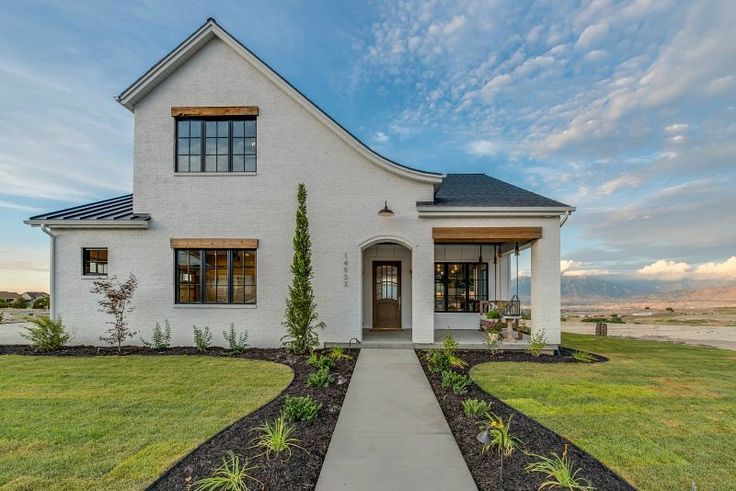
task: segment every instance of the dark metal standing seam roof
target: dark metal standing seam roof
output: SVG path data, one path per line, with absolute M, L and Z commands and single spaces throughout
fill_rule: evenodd
M 150 216 L 146 214 L 135 214 L 133 211 L 133 194 L 121 196 L 75 207 L 30 217 L 29 221 L 70 220 L 117 220 L 121 221 L 130 220 L 134 220 L 145 221 L 150 220 Z
M 565 204 L 526 190 L 484 174 L 447 174 L 436 190 L 434 202 L 428 205 L 443 206 L 490 207 L 558 207 L 573 208 Z

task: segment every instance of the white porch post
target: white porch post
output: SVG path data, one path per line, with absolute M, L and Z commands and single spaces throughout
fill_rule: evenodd
M 412 342 L 417 343 L 434 343 L 434 249 L 433 244 L 430 240 L 427 244 L 416 245 L 412 251 Z
M 560 313 L 560 235 L 559 220 L 553 219 L 548 223 L 544 224 L 542 237 L 531 245 L 531 329 L 533 334 L 543 328 L 547 343 L 557 345 L 561 342 Z

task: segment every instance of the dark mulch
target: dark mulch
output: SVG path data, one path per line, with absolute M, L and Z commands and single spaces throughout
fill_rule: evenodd
M 222 464 L 230 450 L 250 463 L 261 466 L 251 474 L 263 483 L 265 489 L 314 490 L 359 352 L 356 348 L 348 352 L 353 359 L 339 362 L 333 372 L 335 378 L 343 383 L 332 383 L 325 390 L 307 386 L 307 377 L 314 369 L 306 364 L 306 358 L 293 355 L 281 349 L 264 349 L 250 348 L 244 354 L 232 355 L 222 348 L 211 348 L 203 355 L 212 356 L 231 356 L 242 358 L 266 360 L 284 364 L 292 368 L 294 375 L 293 381 L 277 398 L 218 433 L 178 462 L 149 486 L 148 490 L 185 490 L 192 482 L 209 475 Z M 298 444 L 306 450 L 295 449 L 288 460 L 273 458 L 269 460 L 259 455 L 261 451 L 252 447 L 255 434 L 252 429 L 266 422 L 275 420 L 280 415 L 286 395 L 293 396 L 310 395 L 323 405 L 316 420 L 310 423 L 295 422 L 296 430 L 293 436 L 299 440 Z M 193 348 L 177 347 L 158 352 L 141 347 L 124 347 L 120 354 L 115 348 L 79 346 L 46 353 L 42 356 L 89 356 L 126 355 L 202 355 Z M 0 354 L 40 355 L 28 345 L 2 345 L 0 349 Z
M 480 490 L 537 490 L 545 479 L 544 475 L 536 473 L 529 474 L 523 469 L 536 459 L 518 451 L 504 461 L 504 481 L 502 486 L 499 480 L 500 468 L 499 459 L 495 453 L 481 454 L 482 445 L 475 439 L 479 431 L 476 418 L 468 418 L 463 412 L 462 401 L 469 398 L 482 399 L 492 404 L 491 411 L 505 421 L 512 415 L 511 434 L 523 441 L 523 449 L 533 454 L 548 455 L 552 452 L 562 453 L 565 443 L 569 445 L 568 453 L 572 460 L 581 470 L 579 475 L 591 481 L 592 485 L 600 490 L 610 491 L 635 489 L 603 464 L 564 438 L 471 383 L 467 395 L 459 396 L 441 386 L 441 375 L 429 372 L 422 350 L 417 350 L 417 355 L 473 477 Z M 527 353 L 503 353 L 492 357 L 488 351 L 458 351 L 457 355 L 468 363 L 468 369 L 455 370 L 468 376 L 471 366 L 490 361 L 525 361 L 539 363 L 581 363 L 569 358 L 570 351 L 562 348 L 559 354 L 535 358 Z M 597 362 L 606 361 L 604 357 L 596 356 Z

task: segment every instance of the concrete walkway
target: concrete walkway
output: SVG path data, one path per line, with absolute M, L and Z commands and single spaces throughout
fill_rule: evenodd
M 475 484 L 413 350 L 407 349 L 363 349 L 360 353 L 317 485 L 317 491 L 346 490 L 477 490 Z

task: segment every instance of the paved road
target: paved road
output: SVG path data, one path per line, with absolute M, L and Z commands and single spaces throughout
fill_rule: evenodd
M 5 324 L 0 324 L 0 345 L 5 344 L 28 344 L 28 340 L 26 340 L 20 336 L 20 333 L 25 331 L 23 327 L 31 325 L 30 323 L 7 323 Z
M 727 349 L 736 350 L 736 327 L 681 326 L 644 324 L 614 324 L 608 323 L 608 334 L 614 336 L 621 336 L 652 340 L 680 342 L 685 344 L 710 346 Z M 562 328 L 564 332 L 591 334 L 595 334 L 595 323 L 562 322 Z
M 477 489 L 473 479 L 452 435 L 438 403 L 413 350 L 407 349 L 362 349 L 326 456 L 316 489 L 320 491 L 347 490 L 443 490 L 463 491 Z

